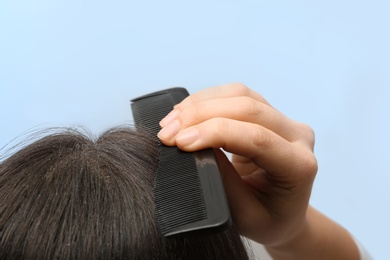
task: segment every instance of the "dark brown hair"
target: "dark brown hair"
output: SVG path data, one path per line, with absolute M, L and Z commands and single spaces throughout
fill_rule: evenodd
M 0 169 L 0 259 L 248 259 L 244 244 L 234 227 L 221 233 L 198 237 L 164 238 L 157 228 L 154 212 L 154 199 L 153 195 L 154 175 L 158 162 L 158 147 L 154 140 L 145 133 L 127 128 L 118 128 L 107 131 L 95 140 L 88 135 L 76 130 L 69 130 L 50 134 L 27 146 L 1 162 Z

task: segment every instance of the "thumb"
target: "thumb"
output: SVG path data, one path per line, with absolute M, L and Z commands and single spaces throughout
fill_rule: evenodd
M 233 220 L 242 235 L 250 237 L 252 236 L 251 231 L 253 232 L 253 224 L 261 222 L 268 217 L 267 214 L 253 189 L 245 183 L 232 164 L 226 156 L 224 152 L 218 149 L 214 149 L 224 185 L 226 194 Z

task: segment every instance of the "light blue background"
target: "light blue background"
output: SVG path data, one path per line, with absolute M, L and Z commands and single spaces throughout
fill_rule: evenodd
M 389 209 L 390 187 L 389 165 L 390 129 L 390 56 L 389 45 L 390 5 L 388 1 L 334 1 L 215 1 L 178 1 L 20 0 L 0 0 L 0 111 L 1 125 L 0 148 L 10 143 L 7 148 L 18 142 L 11 140 L 28 131 L 54 126 L 83 125 L 96 134 L 110 127 L 131 122 L 129 99 L 153 91 L 173 86 L 184 86 L 192 93 L 210 86 L 239 81 L 261 93 L 277 108 L 292 118 L 310 125 L 315 129 L 317 137 L 316 150 L 320 168 L 314 189 L 311 203 L 347 228 L 360 240 L 376 259 L 389 259 L 390 239 Z

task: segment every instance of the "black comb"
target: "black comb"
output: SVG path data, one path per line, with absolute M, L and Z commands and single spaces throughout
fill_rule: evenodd
M 174 105 L 178 104 L 189 94 L 185 88 L 171 88 L 142 96 L 132 100 L 132 111 L 136 127 L 147 131 L 154 136 L 160 147 L 160 158 L 156 176 L 154 191 L 155 196 L 156 216 L 161 233 L 165 236 L 206 234 L 225 230 L 231 225 L 231 218 L 218 166 L 212 148 L 192 153 L 182 151 L 176 147 L 168 147 L 161 143 L 157 137 L 160 128 L 159 123 L 172 109 Z

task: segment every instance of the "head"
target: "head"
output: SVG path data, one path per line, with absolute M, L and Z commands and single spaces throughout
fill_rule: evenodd
M 158 147 L 153 138 L 146 133 L 128 128 L 116 128 L 106 132 L 96 139 L 78 131 L 70 130 L 50 134 L 30 144 L 2 161 L 0 167 L 0 259 L 160 259 L 247 259 L 246 250 L 235 227 L 224 232 L 199 236 L 167 238 L 160 234 L 155 218 L 153 190 L 154 184 L 154 177 L 158 163 Z

